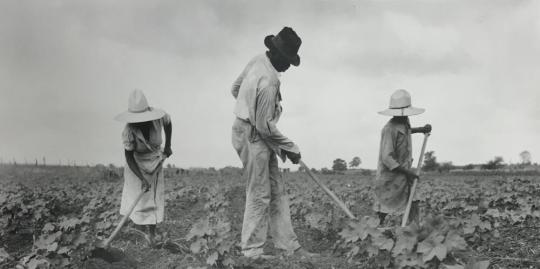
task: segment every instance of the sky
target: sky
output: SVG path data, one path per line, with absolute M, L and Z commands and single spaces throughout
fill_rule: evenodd
M 113 120 L 114 116 L 126 110 L 129 92 L 141 88 L 152 106 L 164 109 L 171 115 L 173 126 L 172 155 L 168 162 L 179 167 L 218 167 L 242 165 L 231 145 L 234 99 L 230 93 L 231 84 L 251 58 L 265 51 L 263 40 L 266 35 L 275 34 L 284 26 L 291 26 L 302 39 L 300 66 L 291 68 L 280 77 L 284 112 L 278 125 L 280 130 L 299 145 L 304 161 L 313 168 L 331 167 L 333 159 L 340 158 L 350 161 L 355 155 L 361 158 L 363 168 L 376 168 L 381 129 L 389 118 L 376 113 L 387 108 L 390 95 L 397 89 L 406 89 L 411 93 L 413 106 L 426 108 L 426 113 L 411 118 L 412 126 L 420 126 L 429 123 L 434 127 L 426 149 L 433 150 L 439 161 L 451 161 L 455 164 L 484 163 L 496 156 L 502 156 L 506 162 L 518 162 L 520 151 L 529 150 L 535 163 L 540 155 L 540 60 L 540 0 L 425 0 L 271 1 L 107 1 L 32 1 L 0 1 L 0 157 L 4 161 L 33 162 L 44 157 L 51 164 L 74 162 L 78 164 L 124 164 L 121 136 L 124 124 Z M 414 158 L 418 157 L 422 136 L 417 134 L 413 138 Z M 288 162 L 283 167 L 296 167 Z

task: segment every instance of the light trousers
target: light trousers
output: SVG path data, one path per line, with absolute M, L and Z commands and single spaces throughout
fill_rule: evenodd
M 263 140 L 256 136 L 255 139 L 250 139 L 253 127 L 245 121 L 236 118 L 232 132 L 232 143 L 244 166 L 244 176 L 247 180 L 246 201 L 241 238 L 242 253 L 246 256 L 255 256 L 263 253 L 263 248 L 269 234 L 275 246 L 273 247 L 289 251 L 293 251 L 300 247 L 295 233 L 292 226 L 288 198 L 278 166 L 278 160 L 276 154 L 265 144 Z

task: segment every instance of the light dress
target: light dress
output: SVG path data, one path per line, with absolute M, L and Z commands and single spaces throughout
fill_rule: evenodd
M 165 204 L 164 193 L 164 179 L 162 169 L 162 161 L 164 157 L 161 147 L 163 126 L 170 123 L 170 116 L 167 114 L 160 119 L 152 121 L 153 125 L 150 130 L 148 142 L 144 137 L 140 129 L 136 128 L 131 124 L 127 124 L 122 134 L 122 138 L 125 150 L 134 151 L 134 158 L 143 176 L 147 179 L 151 186 L 150 190 L 146 192 L 139 202 L 130 216 L 130 218 L 135 224 L 142 225 L 156 224 L 164 221 L 164 208 Z M 124 183 L 121 202 L 120 214 L 126 215 L 130 207 L 142 190 L 141 181 L 126 163 L 124 167 Z

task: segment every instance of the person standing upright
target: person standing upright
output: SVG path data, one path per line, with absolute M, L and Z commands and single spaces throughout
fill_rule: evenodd
M 374 190 L 375 198 L 373 209 L 379 215 L 381 225 L 388 214 L 393 214 L 398 215 L 405 211 L 413 183 L 418 177 L 415 171 L 411 169 L 413 159 L 412 154 L 412 145 L 411 134 L 418 133 L 431 133 L 432 127 L 428 124 L 422 127 L 411 128 L 409 116 L 417 115 L 426 111 L 422 108 L 417 108 L 412 106 L 410 94 L 405 90 L 401 89 L 394 92 L 391 97 L 389 108 L 383 111 L 379 112 L 379 114 L 392 117 L 385 125 L 381 132 L 380 148 L 378 162 L 378 167 Z M 410 212 L 411 219 L 415 221 L 419 221 L 418 202 L 414 200 Z
M 246 201 L 241 238 L 242 252 L 244 256 L 252 258 L 272 258 L 262 253 L 268 235 L 271 236 L 275 248 L 284 250 L 288 253 L 308 257 L 315 255 L 301 248 L 292 226 L 288 198 L 278 166 L 278 156 L 284 163 L 287 158 L 296 165 L 300 160 L 301 156 L 298 146 L 279 131 L 276 125 L 282 112 L 279 73 L 284 72 L 292 65 L 297 66 L 301 63 L 298 51 L 302 42 L 300 38 L 292 28 L 284 27 L 276 36 L 270 35 L 264 39 L 264 43 L 268 50 L 263 54 L 254 57 L 248 64 L 233 84 L 231 92 L 236 100 L 234 111 L 236 117 L 232 129 L 232 144 L 243 164 L 244 174 L 247 178 Z

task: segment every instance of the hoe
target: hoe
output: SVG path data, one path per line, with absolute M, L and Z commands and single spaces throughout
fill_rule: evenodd
M 108 248 L 111 242 L 117 235 L 131 214 L 138 203 L 145 193 L 146 192 L 141 192 L 138 196 L 134 202 L 130 207 L 127 214 L 123 216 L 121 220 L 111 235 L 107 239 L 96 244 L 95 248 L 92 252 L 91 257 L 97 257 L 101 258 L 109 263 L 121 260 L 126 256 L 121 250 L 114 248 Z
M 126 256 L 121 250 L 114 248 L 109 248 L 110 244 L 120 231 L 131 214 L 145 193 L 146 192 L 142 191 L 131 205 L 128 211 L 122 218 L 111 235 L 107 239 L 96 244 L 94 249 L 91 254 L 92 257 L 97 257 L 102 259 L 110 263 L 121 260 Z M 156 170 L 161 168 L 163 163 L 166 158 L 165 155 L 162 155 L 162 159 L 156 168 Z
M 329 189 L 324 185 L 321 181 L 309 168 L 304 162 L 300 160 L 300 165 L 305 169 L 307 173 L 310 177 L 318 186 L 322 188 L 327 195 L 334 201 L 336 205 L 345 212 L 348 217 L 352 219 L 356 219 L 356 218 L 343 202 Z M 417 180 L 415 179 L 412 187 L 410 193 L 405 213 L 402 220 L 402 228 L 406 225 L 414 196 L 417 183 Z M 417 170 L 417 174 L 420 174 L 421 167 L 426 146 L 427 140 L 430 134 L 425 134 L 423 143 L 418 164 Z
M 300 164 L 306 171 L 312 180 L 320 187 L 324 190 L 324 191 L 338 206 L 340 208 L 346 213 L 348 217 L 352 219 L 356 219 L 356 218 L 343 202 L 327 187 L 323 184 L 320 180 L 309 168 L 302 160 L 300 160 Z
M 408 201 L 404 215 L 402 220 L 401 227 L 405 227 L 407 224 L 408 219 L 410 212 L 410 211 L 414 197 L 418 179 L 414 179 L 414 181 L 412 187 L 411 187 L 409 196 Z M 417 167 L 416 173 L 417 171 L 417 175 L 420 175 L 423 159 L 424 154 L 428 138 L 430 135 L 430 133 L 425 133 L 423 143 Z

